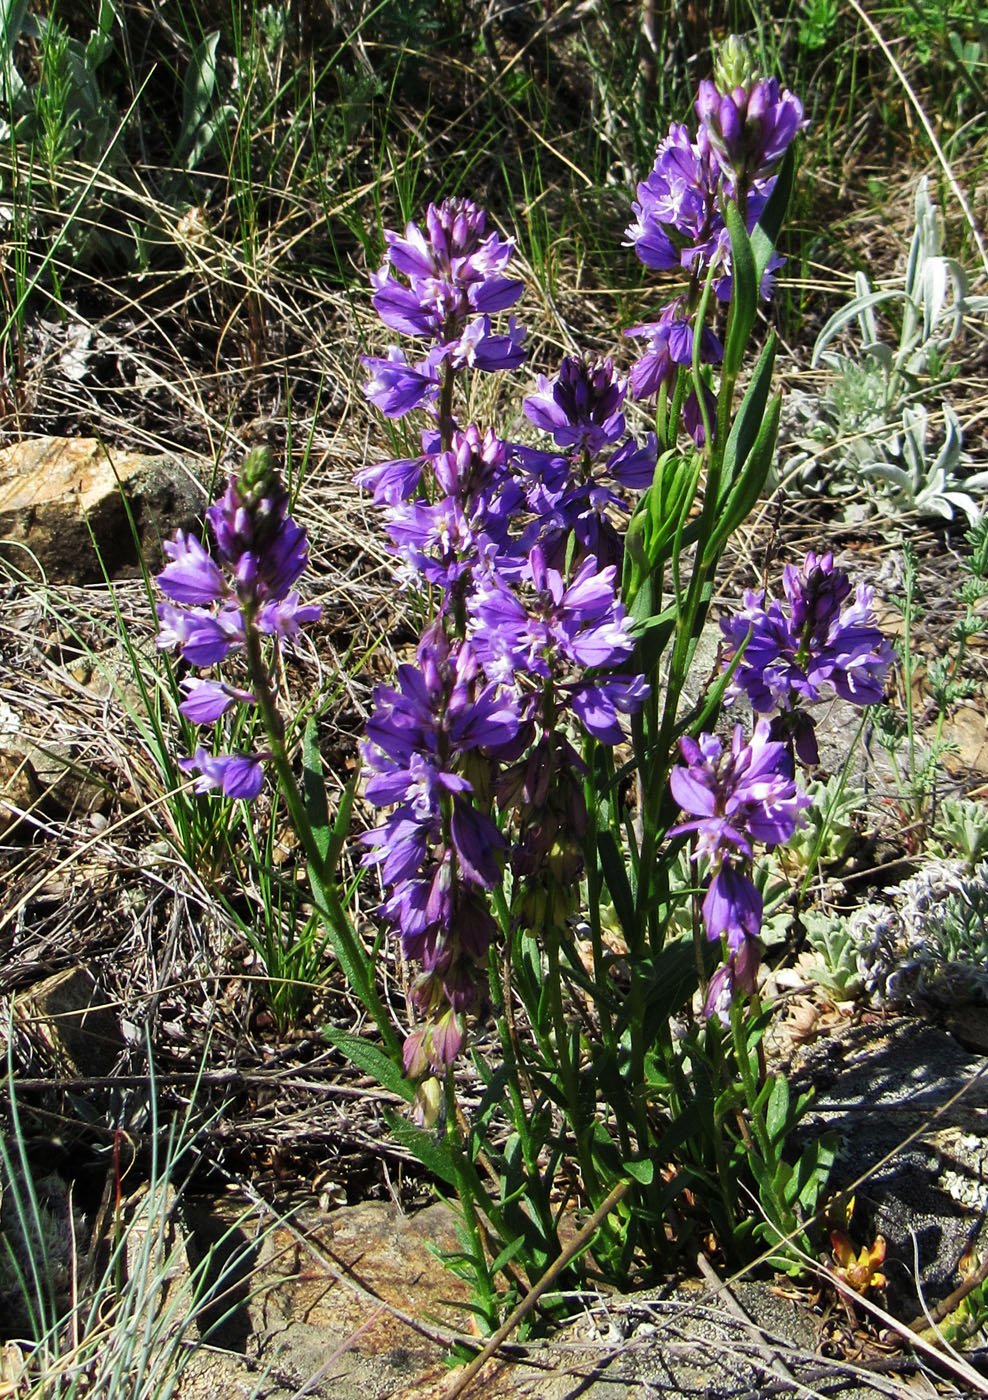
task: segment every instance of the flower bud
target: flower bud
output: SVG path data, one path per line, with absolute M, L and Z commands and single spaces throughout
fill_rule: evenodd
M 726 95 L 731 94 L 735 88 L 746 88 L 758 77 L 754 60 L 743 37 L 731 34 L 720 46 L 715 62 L 714 71 L 714 82 L 719 93 Z

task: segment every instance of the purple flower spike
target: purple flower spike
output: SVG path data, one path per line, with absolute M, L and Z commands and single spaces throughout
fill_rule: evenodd
M 284 640 L 296 636 L 301 626 L 318 618 L 321 610 L 317 605 L 303 605 L 293 586 L 309 562 L 306 534 L 288 515 L 288 497 L 266 448 L 247 453 L 238 475 L 232 476 L 222 494 L 206 512 L 218 557 L 212 558 L 198 542 L 181 533 L 165 549 L 169 562 L 157 580 L 169 601 L 157 604 L 160 627 L 156 645 L 163 650 L 177 650 L 186 662 L 203 668 L 220 664 L 247 643 L 268 635 Z M 219 790 L 229 797 L 253 800 L 262 787 L 264 755 L 215 755 L 200 747 L 192 757 L 179 760 L 183 771 L 197 772 L 196 792 Z M 252 692 L 217 679 L 184 679 L 180 714 L 195 724 L 216 723 L 236 704 L 251 704 L 270 682 L 255 649 L 250 661 Z
M 486 372 L 515 366 L 524 358 L 521 344 L 524 333 L 513 325 L 506 337 L 492 334 L 489 317 L 514 305 L 522 294 L 524 284 L 503 275 L 514 245 L 487 231 L 485 212 L 467 200 L 450 199 L 428 208 L 425 231 L 410 222 L 402 236 L 388 230 L 386 262 L 371 278 L 374 307 L 389 328 L 403 334 L 430 339 L 442 358 L 449 356 L 457 367 L 468 363 Z M 372 375 L 367 394 L 389 416 L 400 416 L 430 395 L 425 383 L 414 379 L 426 366 L 411 371 L 400 351 L 392 349 L 387 360 L 365 360 Z M 430 377 L 437 380 L 438 361 L 430 356 Z
M 804 704 L 819 701 L 828 687 L 842 698 L 860 707 L 880 701 L 893 657 L 893 650 L 876 626 L 872 612 L 872 590 L 859 584 L 852 603 L 844 607 L 852 588 L 845 572 L 834 567 L 832 553 L 819 557 L 809 552 L 800 570 L 788 565 L 783 575 L 787 607 L 775 599 L 766 606 L 764 591 L 745 592 L 742 612 L 719 624 L 729 645 L 728 660 L 748 640 L 734 678 L 734 688 L 745 692 L 755 710 L 765 714 L 776 708 L 786 716 Z M 802 754 L 814 751 L 804 723 L 798 727 Z
M 720 92 L 711 80 L 701 81 L 695 107 L 715 158 L 732 191 L 747 189 L 757 180 L 764 180 L 771 175 L 798 132 L 804 125 L 802 103 L 788 90 L 780 92 L 778 82 L 773 78 L 764 78 L 726 93 Z

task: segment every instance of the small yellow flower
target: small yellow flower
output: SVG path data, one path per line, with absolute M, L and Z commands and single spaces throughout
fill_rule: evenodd
M 880 1269 L 886 1258 L 886 1242 L 880 1234 L 876 1236 L 871 1248 L 864 1248 L 856 1255 L 852 1242 L 843 1230 L 835 1229 L 829 1234 L 836 1265 L 835 1275 L 856 1292 L 863 1295 L 870 1289 L 883 1287 L 887 1281 Z

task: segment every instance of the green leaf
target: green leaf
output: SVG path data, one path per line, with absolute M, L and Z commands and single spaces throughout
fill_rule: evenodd
M 317 741 L 317 726 L 314 718 L 310 717 L 306 724 L 302 743 L 303 783 L 303 793 L 306 813 L 314 840 L 325 865 L 329 855 L 332 831 L 325 785 L 323 777 L 321 756 Z
M 201 129 L 204 125 L 215 91 L 217 74 L 216 51 L 221 32 L 217 30 L 205 36 L 193 51 L 183 85 L 183 113 L 182 122 L 175 153 L 188 153 L 192 168 L 205 149 Z
M 490 1275 L 495 1275 L 503 1269 L 519 1252 L 524 1246 L 526 1241 L 524 1235 L 519 1235 L 509 1244 L 505 1246 L 489 1266 Z
M 625 1161 L 623 1164 L 624 1170 L 635 1180 L 641 1184 L 647 1186 L 652 1184 L 655 1174 L 655 1163 L 654 1159 Z
M 725 446 L 724 465 L 724 478 L 725 484 L 721 505 L 744 467 L 762 423 L 771 390 L 777 344 L 777 339 L 773 333 L 767 340 L 734 420 Z
M 759 285 L 778 242 L 790 200 L 794 174 L 794 160 L 791 146 L 781 163 L 772 192 L 750 237 L 756 272 L 756 278 Z
M 728 539 L 747 517 L 762 491 L 774 458 L 781 412 L 781 395 L 776 395 L 761 418 L 753 444 L 747 454 L 744 468 L 720 508 L 718 523 L 704 553 L 704 566 L 710 568 L 715 563 Z
M 385 1106 L 383 1112 L 392 1136 L 402 1145 L 406 1147 L 425 1168 L 456 1190 L 458 1186 L 458 1175 L 452 1152 L 444 1140 L 437 1140 L 432 1133 L 416 1126 Z
M 322 1030 L 323 1036 L 346 1056 L 350 1062 L 373 1077 L 382 1087 L 409 1102 L 415 1099 L 415 1087 L 404 1075 L 403 1068 L 377 1046 L 352 1032 L 327 1025 Z
M 609 830 L 601 830 L 598 835 L 598 853 L 605 882 L 626 940 L 630 946 L 637 946 L 639 941 L 634 897 L 625 864 L 613 835 Z
M 773 1144 L 781 1145 L 792 1126 L 789 1113 L 790 1102 L 788 1082 L 783 1075 L 774 1077 L 765 1111 L 766 1129 Z
M 653 1043 L 662 1027 L 672 1015 L 680 1014 L 689 1005 L 698 985 L 698 974 L 694 945 L 691 937 L 682 937 L 669 940 L 653 959 L 648 959 L 642 970 L 645 983 L 645 1008 L 643 1033 L 646 1045 Z
M 729 324 L 724 346 L 723 371 L 733 381 L 742 364 L 754 323 L 757 307 L 758 288 L 755 260 L 750 241 L 737 205 L 728 200 L 725 219 L 730 238 L 733 286 Z

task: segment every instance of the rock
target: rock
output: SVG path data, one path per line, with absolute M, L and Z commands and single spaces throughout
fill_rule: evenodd
M 30 829 L 28 823 L 22 821 L 22 813 L 27 813 L 36 805 L 42 794 L 42 788 L 30 759 L 15 749 L 0 746 L 0 837 L 7 838 L 14 836 L 27 837 Z
M 46 1052 L 48 1067 L 58 1074 L 69 1076 L 99 1077 L 108 1074 L 125 1044 L 115 1010 L 100 991 L 91 973 L 79 965 L 64 970 L 36 984 L 14 999 L 14 1011 L 20 1030 L 29 1036 L 34 1049 Z
M 370 1202 L 322 1214 L 309 1211 L 263 1236 L 242 1290 L 244 1317 L 235 1337 L 220 1330 L 207 1334 L 211 1350 L 196 1353 L 178 1383 L 178 1400 L 206 1400 L 217 1394 L 280 1400 L 443 1400 L 461 1374 L 449 1368 L 443 1331 L 469 1333 L 465 1284 L 444 1268 L 430 1248 L 455 1249 L 455 1218 L 448 1206 L 434 1205 L 408 1218 L 388 1204 Z M 578 1317 L 543 1342 L 533 1342 L 525 1358 L 494 1357 L 468 1387 L 463 1400 L 623 1400 L 630 1395 L 659 1395 L 676 1400 L 703 1394 L 715 1400 L 766 1393 L 759 1387 L 790 1374 L 796 1376 L 795 1390 L 840 1376 L 840 1363 L 818 1357 L 819 1320 L 801 1301 L 760 1282 L 731 1283 L 729 1296 L 697 1283 L 634 1294 L 587 1297 Z M 864 1382 L 841 1389 L 844 1400 L 861 1400 L 884 1393 Z M 185 1225 L 206 1244 L 208 1239 L 186 1210 Z M 230 1203 L 218 1202 L 212 1230 L 228 1211 Z
M 103 580 L 100 558 L 110 577 L 137 568 L 139 547 L 150 568 L 157 567 L 161 557 L 160 542 L 179 528 L 195 528 L 204 503 L 204 492 L 188 463 L 176 457 L 119 451 L 91 438 L 53 437 L 22 441 L 0 450 L 0 555 L 19 570 L 36 576 L 39 565 L 50 582 L 83 584 Z M 138 536 L 135 540 L 120 491 L 125 490 Z
M 887 1306 L 892 1315 L 907 1320 L 920 1313 L 923 1299 L 930 1308 L 959 1285 L 958 1263 L 968 1247 L 988 1247 L 984 1213 L 988 1205 L 988 1162 L 982 1146 L 988 1136 L 988 1090 L 984 1060 L 965 1049 L 943 1030 L 914 1017 L 888 1017 L 848 1027 L 808 1051 L 792 1076 L 798 1088 L 815 1087 L 814 1105 L 799 1131 L 811 1136 L 823 1130 L 838 1134 L 839 1152 L 829 1185 L 832 1192 L 854 1190 L 861 1219 L 855 1246 L 869 1246 L 877 1233 L 886 1239 Z

